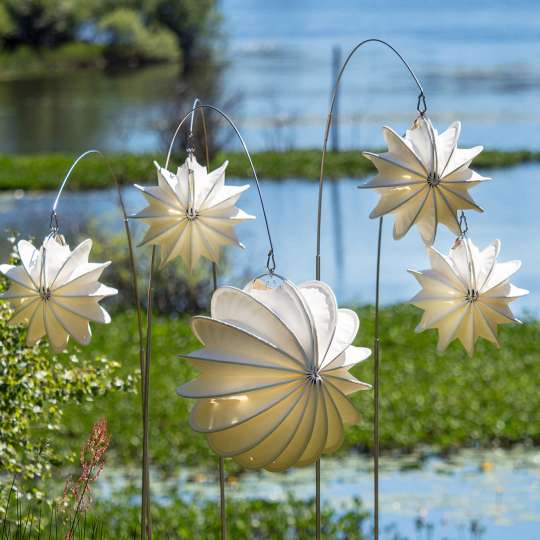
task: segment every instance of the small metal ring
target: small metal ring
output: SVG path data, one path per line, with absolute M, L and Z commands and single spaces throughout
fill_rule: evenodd
M 417 111 L 422 117 L 427 111 L 427 107 L 425 95 L 422 91 L 418 96 L 417 107 Z

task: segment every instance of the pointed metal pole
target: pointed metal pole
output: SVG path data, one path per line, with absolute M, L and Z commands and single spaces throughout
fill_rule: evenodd
M 375 43 L 383 45 L 389 49 L 398 57 L 413 79 L 419 91 L 417 102 L 417 110 L 422 116 L 426 111 L 426 100 L 423 87 L 412 69 L 403 57 L 395 48 L 385 41 L 377 38 L 369 38 L 359 43 L 350 51 L 337 75 L 334 86 L 325 128 L 321 158 L 317 215 L 316 275 L 320 280 L 322 206 L 323 200 L 324 176 L 324 170 L 330 132 L 332 128 L 335 112 L 337 108 L 338 95 L 342 77 L 351 59 L 358 50 L 368 43 Z M 376 291 L 375 308 L 374 357 L 374 495 L 374 539 L 379 540 L 379 471 L 380 435 L 379 431 L 380 413 L 380 348 L 379 315 L 380 265 L 382 237 L 382 219 L 380 217 L 377 250 Z M 316 505 L 320 504 L 320 462 L 316 463 Z M 320 508 L 317 506 L 317 538 L 320 538 Z

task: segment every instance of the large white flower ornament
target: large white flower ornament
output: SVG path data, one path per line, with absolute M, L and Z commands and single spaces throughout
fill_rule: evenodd
M 179 255 L 191 271 L 201 256 L 218 264 L 222 245 L 234 244 L 243 247 L 236 237 L 235 226 L 242 221 L 256 218 L 235 207 L 240 196 L 250 185 L 232 186 L 225 185 L 225 172 L 228 162 L 210 173 L 191 154 L 178 170 L 176 175 L 156 163 L 158 180 L 158 185 L 149 187 L 135 186 L 142 191 L 148 203 L 147 207 L 133 217 L 139 218 L 149 226 L 141 245 L 148 244 L 159 246 L 162 266 Z
M 378 170 L 378 174 L 360 188 L 374 188 L 380 194 L 380 200 L 369 216 L 374 219 L 390 213 L 395 215 L 393 234 L 396 240 L 405 236 L 415 222 L 426 245 L 432 245 L 435 240 L 438 224 L 442 223 L 458 235 L 460 231 L 457 213 L 459 209 L 483 211 L 470 196 L 468 190 L 481 182 L 490 179 L 480 175 L 469 168 L 472 160 L 483 150 L 482 146 L 466 149 L 456 148 L 461 128 L 460 122 L 454 122 L 447 130 L 440 134 L 433 128 L 428 118 L 418 117 L 403 138 L 389 127 L 384 127 L 383 132 L 388 148 L 387 152 L 379 154 L 364 151 L 363 155 L 372 161 Z
M 88 259 L 92 244 L 91 240 L 85 240 L 72 251 L 60 237 L 47 237 L 40 249 L 36 249 L 30 242 L 22 240 L 17 245 L 21 265 L 0 264 L 0 271 L 11 280 L 10 288 L 0 296 L 10 302 L 15 310 L 13 316 L 9 322 L 13 325 L 24 322 L 28 324 L 27 343 L 30 347 L 46 334 L 53 349 L 57 352 L 62 351 L 67 344 L 70 336 L 83 345 L 89 344 L 91 337 L 89 322 L 110 323 L 110 315 L 98 304 L 103 298 L 117 294 L 118 290 L 103 285 L 98 281 L 103 271 L 111 263 L 89 263 Z
M 439 332 L 438 350 L 443 351 L 453 339 L 458 338 L 471 357 L 478 337 L 483 337 L 498 346 L 497 331 L 497 324 L 518 323 L 509 307 L 510 303 L 529 292 L 511 284 L 509 279 L 521 267 L 521 261 L 516 260 L 500 263 L 496 261 L 500 250 L 500 240 L 495 240 L 481 252 L 468 238 L 456 241 L 448 256 L 444 256 L 432 247 L 427 248 L 432 268 L 421 272 L 409 270 L 422 286 L 422 290 L 411 300 L 412 304 L 425 311 L 417 328 L 417 332 L 436 327 Z
M 350 368 L 370 355 L 370 349 L 351 346 L 359 327 L 358 317 L 352 310 L 338 309 L 334 294 L 326 284 L 315 281 L 296 286 L 287 280 L 276 288 L 267 288 L 257 280 L 242 290 L 230 287 L 219 288 L 212 296 L 211 317 L 193 317 L 192 329 L 204 347 L 185 356 L 199 372 L 199 377 L 177 389 L 180 395 L 198 400 L 190 414 L 190 425 L 196 431 L 206 434 L 210 447 L 219 455 L 232 458 L 245 467 L 281 471 L 295 465 L 300 466 L 312 463 L 322 454 L 334 451 L 342 444 L 344 425 L 357 423 L 360 415 L 346 396 L 371 387 L 349 374 Z

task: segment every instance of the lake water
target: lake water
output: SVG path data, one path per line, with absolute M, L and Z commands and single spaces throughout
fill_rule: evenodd
M 532 292 L 514 305 L 519 314 L 526 308 L 536 314 L 540 313 L 540 292 L 537 285 L 540 262 L 540 245 L 536 240 L 540 232 L 540 215 L 538 211 L 537 183 L 540 178 L 540 164 L 530 164 L 488 173 L 494 178 L 471 191 L 480 205 L 487 209 L 484 214 L 469 213 L 470 236 L 481 248 L 497 238 L 502 241 L 501 260 L 522 259 L 523 267 L 513 280 L 515 284 Z M 325 194 L 322 234 L 322 278 L 333 287 L 340 302 L 354 304 L 372 303 L 374 298 L 375 257 L 377 222 L 367 218 L 377 199 L 374 193 L 356 189 L 359 180 L 343 179 L 327 185 Z M 315 270 L 315 239 L 317 182 L 298 179 L 280 181 L 263 181 L 262 186 L 275 246 L 277 272 L 296 282 L 313 279 Z M 397 242 L 392 239 L 391 229 L 393 218 L 386 218 L 384 227 L 381 300 L 386 304 L 405 301 L 414 295 L 418 288 L 416 281 L 405 271 L 409 268 L 422 269 L 429 267 L 425 250 L 416 230 L 412 229 L 403 240 Z M 229 263 L 226 272 L 220 276 L 220 282 L 241 286 L 249 279 L 265 270 L 268 245 L 256 191 L 253 187 L 242 195 L 239 206 L 260 219 L 238 226 L 239 237 L 247 249 L 231 248 L 227 250 Z M 71 242 L 86 231 L 88 222 L 98 220 L 102 229 L 121 232 L 122 228 L 115 191 L 64 192 L 58 211 L 63 230 Z M 40 239 L 48 232 L 49 215 L 54 197 L 53 193 L 2 193 L 0 197 L 0 230 L 13 229 Z M 143 197 L 131 187 L 125 194 L 129 211 L 134 213 L 145 205 Z M 435 246 L 446 253 L 455 238 L 442 227 Z M 0 242 L 0 254 L 5 258 L 9 246 L 3 238 Z M 136 232 L 139 236 L 145 226 L 137 222 Z M 247 183 L 232 179 L 232 183 Z
M 511 451 L 488 451 L 464 450 L 447 460 L 431 455 L 421 460 L 416 456 L 396 458 L 383 457 L 381 461 L 381 539 L 394 540 L 396 531 L 408 540 L 472 540 L 476 539 L 497 540 L 537 540 L 540 529 L 540 451 L 516 448 Z M 367 456 L 352 454 L 345 458 L 323 458 L 321 475 L 322 489 L 322 502 L 342 512 L 350 508 L 355 498 L 360 498 L 364 507 L 372 513 L 372 460 Z M 262 498 L 275 501 L 286 501 L 289 494 L 305 501 L 314 498 L 314 468 L 292 469 L 286 473 L 246 472 L 227 485 L 228 505 L 234 505 L 235 498 Z M 173 490 L 188 500 L 193 497 L 218 500 L 218 482 L 205 471 L 182 469 L 164 481 L 154 475 L 153 492 L 157 502 L 167 504 L 166 494 Z M 136 472 L 110 470 L 106 468 L 99 487 L 101 497 L 109 497 L 129 481 L 137 483 L 140 475 Z M 476 525 L 484 533 L 476 535 L 472 534 L 471 527 Z
M 540 68 L 540 4 L 534 0 L 457 0 L 447 3 L 424 0 L 389 0 L 383 3 L 372 0 L 300 0 L 296 1 L 220 0 L 226 44 L 222 49 L 230 65 L 213 82 L 213 88 L 201 88 L 201 98 L 222 104 L 232 99 L 234 106 L 227 108 L 239 122 L 250 148 L 318 147 L 321 143 L 332 77 L 332 47 L 338 45 L 345 54 L 355 43 L 372 36 L 386 39 L 401 51 L 423 81 L 432 118 L 442 127 L 459 118 L 463 123 L 462 144 L 481 144 L 493 148 L 538 148 Z M 190 105 L 178 102 L 177 94 L 186 84 L 174 66 L 165 66 L 116 75 L 88 72 L 28 81 L 4 82 L 0 85 L 0 152 L 79 151 L 95 146 L 108 151 L 149 151 L 163 148 L 164 140 L 160 130 Z M 340 111 L 340 140 L 342 147 L 374 147 L 383 144 L 379 126 L 388 123 L 400 130 L 414 118 L 417 92 L 409 76 L 391 52 L 373 43 L 357 55 L 344 79 Z

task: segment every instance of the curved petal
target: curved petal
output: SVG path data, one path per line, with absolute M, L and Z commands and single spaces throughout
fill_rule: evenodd
M 214 292 L 211 302 L 211 313 L 213 318 L 228 322 L 249 332 L 275 345 L 293 358 L 297 359 L 300 366 L 306 366 L 308 362 L 303 349 L 293 332 L 274 311 L 251 295 L 242 290 L 231 287 L 222 287 Z
M 229 457 L 247 452 L 258 445 L 267 438 L 269 434 L 275 430 L 291 412 L 303 394 L 303 390 L 304 384 L 293 389 L 281 400 L 272 407 L 263 412 L 259 415 L 243 423 L 222 431 L 210 433 L 207 436 L 208 443 L 213 451 L 219 455 Z
M 254 447 L 240 454 L 234 456 L 234 460 L 244 467 L 252 469 L 257 469 L 262 468 L 274 461 L 278 456 L 282 454 L 293 438 L 298 430 L 301 422 L 304 416 L 310 394 L 309 390 L 300 392 L 298 399 L 291 409 L 284 417 L 281 423 L 275 426 L 272 431 Z
M 305 408 L 297 428 L 288 444 L 280 455 L 265 467 L 268 470 L 274 472 L 282 471 L 296 464 L 303 453 L 310 440 L 315 424 L 317 409 L 317 403 L 315 385 L 310 384 L 307 391 L 308 395 Z
M 278 316 L 297 338 L 301 346 L 305 353 L 305 357 L 309 359 L 315 358 L 315 335 L 313 329 L 313 323 L 307 307 L 299 291 L 294 284 L 286 280 L 279 286 L 275 288 L 266 287 L 260 280 L 256 280 L 249 283 L 244 290 L 267 307 Z
M 295 465 L 301 467 L 315 462 L 321 455 L 325 447 L 328 434 L 328 420 L 325 399 L 325 395 L 322 389 L 322 385 L 315 385 L 316 391 L 316 412 L 311 436 L 303 452 Z
M 213 319 L 207 317 L 197 316 L 192 319 L 192 328 L 199 341 L 204 344 L 204 349 L 195 352 L 199 357 L 203 356 L 210 359 L 227 362 L 231 360 L 261 367 L 281 367 L 295 372 L 304 373 L 303 369 L 298 365 L 298 361 L 273 344 L 243 329 L 226 322 Z
M 191 412 L 189 421 L 190 425 L 195 431 L 205 433 L 226 430 L 234 426 L 247 421 L 261 414 L 289 395 L 292 390 L 298 388 L 300 382 L 294 381 L 275 387 L 262 389 L 245 394 L 241 393 L 232 396 L 198 399 Z
M 325 369 L 342 353 L 352 344 L 358 332 L 360 324 L 358 316 L 354 311 L 342 308 L 337 310 L 336 327 L 329 348 L 320 365 L 321 369 Z
M 329 349 L 335 333 L 338 315 L 337 302 L 334 294 L 330 287 L 324 283 L 319 281 L 311 281 L 299 285 L 299 290 L 311 314 L 313 321 L 318 353 L 315 360 L 318 367 L 320 367 Z

